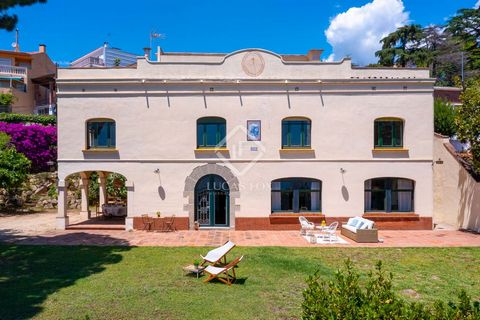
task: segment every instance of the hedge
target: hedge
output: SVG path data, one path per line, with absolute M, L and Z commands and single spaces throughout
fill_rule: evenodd
M 50 115 L 37 115 L 25 114 L 5 113 L 0 113 L 0 122 L 15 123 L 35 123 L 43 125 L 56 125 L 56 116 Z
M 368 320 L 451 320 L 480 320 L 480 302 L 471 299 L 463 289 L 459 291 L 456 301 L 445 302 L 438 299 L 433 305 L 419 302 L 413 302 L 403 299 L 393 288 L 393 275 L 384 271 L 380 261 L 376 263 L 375 271 L 370 271 L 366 278 L 361 276 L 358 270 L 354 268 L 351 260 L 346 260 L 344 268 L 337 271 L 334 275 L 333 280 L 321 279 L 319 271 L 307 278 L 307 287 L 303 292 L 304 300 L 302 304 L 302 320 L 320 320 L 324 319 L 347 320 L 363 319 Z

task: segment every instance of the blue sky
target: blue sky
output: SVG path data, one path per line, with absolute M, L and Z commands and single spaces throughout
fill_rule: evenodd
M 322 58 L 338 60 L 345 55 L 350 55 L 360 63 L 368 63 L 380 35 L 405 20 L 423 25 L 443 23 L 460 8 L 474 7 L 476 0 L 269 0 L 237 0 L 171 1 L 139 0 L 135 1 L 89 0 L 78 1 L 64 0 L 48 0 L 48 4 L 42 4 L 10 10 L 19 15 L 20 43 L 22 51 L 35 51 L 39 43 L 45 43 L 49 54 L 53 60 L 63 65 L 100 46 L 107 40 L 112 46 L 140 54 L 149 41 L 149 32 L 153 30 L 166 34 L 166 39 L 158 42 L 165 51 L 228 52 L 243 48 L 262 48 L 281 53 L 303 53 L 312 48 L 324 48 L 325 52 Z M 10 49 L 16 33 L 1 30 L 0 35 L 0 49 Z M 352 7 L 358 7 L 362 9 L 352 10 L 335 20 L 336 15 L 344 13 Z M 330 30 L 330 40 L 325 34 L 326 29 Z M 364 36 L 369 33 L 370 39 Z

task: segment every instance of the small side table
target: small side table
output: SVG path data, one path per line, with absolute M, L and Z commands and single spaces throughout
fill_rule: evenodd
M 183 266 L 183 270 L 188 274 L 195 274 L 198 280 L 199 277 L 203 272 L 206 267 L 202 266 L 198 266 L 197 268 L 193 265 L 188 265 L 184 267 Z

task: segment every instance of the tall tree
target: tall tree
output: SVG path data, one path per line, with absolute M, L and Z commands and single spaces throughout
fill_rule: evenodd
M 383 49 L 378 51 L 376 54 L 380 59 L 378 65 L 391 66 L 395 65 L 400 66 L 407 66 L 412 65 L 422 67 L 430 67 L 432 77 L 437 79 L 436 85 L 455 86 L 459 81 L 461 73 L 462 53 L 462 44 L 458 39 L 453 37 L 452 33 L 444 26 L 431 25 L 421 30 L 420 25 L 403 26 L 380 41 L 383 43 Z M 463 54 L 467 56 L 468 52 Z
M 450 19 L 447 24 L 447 29 L 462 46 L 464 51 L 468 53 L 468 59 L 467 57 L 468 67 L 471 70 L 478 70 L 480 67 L 480 9 L 462 9 L 457 12 L 457 14 Z
M 0 0 L 0 29 L 6 29 L 7 31 L 11 31 L 17 26 L 18 18 L 16 14 L 10 14 L 7 10 L 16 6 L 28 6 L 37 3 L 46 3 L 48 0 Z
M 458 136 L 462 141 L 466 141 L 470 143 L 470 149 L 472 156 L 473 169 L 480 175 L 480 80 L 473 81 L 469 81 L 468 86 L 461 95 L 462 105 L 459 106 L 456 115 L 456 122 L 458 129 Z
M 419 25 L 407 25 L 399 28 L 395 31 L 391 33 L 381 40 L 382 48 L 374 54 L 379 58 L 379 64 L 385 66 L 393 66 L 395 65 L 403 67 L 410 65 L 414 65 L 422 67 L 428 66 L 431 56 L 430 52 L 423 43 L 424 37 L 423 28 Z
M 431 66 L 432 76 L 437 79 L 437 85 L 450 86 L 456 86 L 460 82 L 462 57 L 462 48 L 458 41 L 454 40 L 451 34 L 448 30 L 443 30 L 444 37 L 444 41 L 437 47 L 433 53 L 433 58 Z

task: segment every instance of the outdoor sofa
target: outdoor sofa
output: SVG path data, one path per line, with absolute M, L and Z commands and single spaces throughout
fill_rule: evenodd
M 341 234 L 346 237 L 360 243 L 374 243 L 378 242 L 378 231 L 373 221 L 360 217 L 353 217 L 348 220 L 347 224 L 343 224 L 341 228 Z

